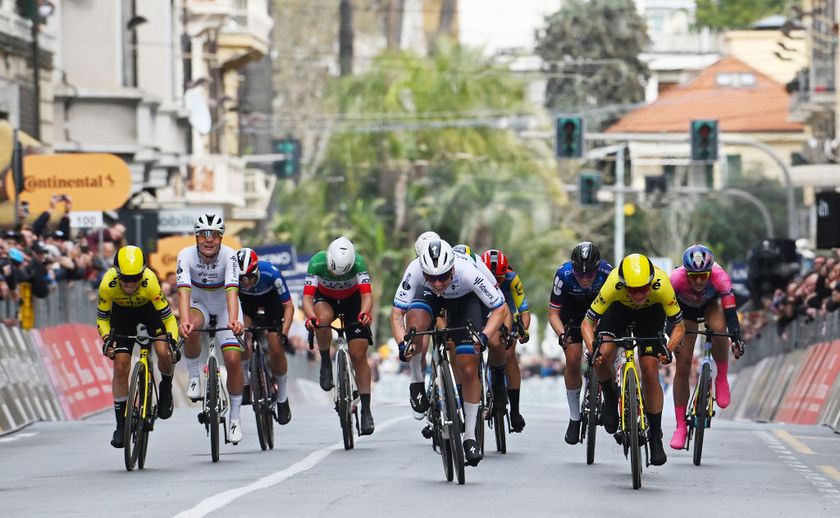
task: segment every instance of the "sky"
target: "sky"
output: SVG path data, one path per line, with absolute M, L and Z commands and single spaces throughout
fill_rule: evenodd
M 559 10 L 562 3 L 561 0 L 459 0 L 459 11 L 460 39 L 466 45 L 484 47 L 490 55 L 500 50 L 515 47 L 529 50 L 533 48 L 534 40 L 534 31 L 544 25 L 544 17 Z

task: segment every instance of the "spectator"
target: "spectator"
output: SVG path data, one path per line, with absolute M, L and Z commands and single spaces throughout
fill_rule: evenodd
M 72 203 L 70 197 L 66 195 L 55 195 L 51 197 L 48 209 L 40 214 L 33 224 L 32 231 L 37 237 L 41 238 L 48 234 L 47 226 L 52 217 L 57 204 L 64 203 L 64 210 L 62 215 L 56 232 L 62 232 L 64 236 L 69 235 L 70 229 L 70 222 L 69 215 Z
M 116 249 L 124 245 L 123 241 L 126 231 L 125 225 L 120 222 L 117 222 L 109 227 L 102 230 L 102 239 L 104 243 L 111 243 Z M 100 250 L 100 246 L 99 237 L 100 233 L 99 229 L 93 229 L 85 237 L 88 246 L 94 254 L 98 254 Z

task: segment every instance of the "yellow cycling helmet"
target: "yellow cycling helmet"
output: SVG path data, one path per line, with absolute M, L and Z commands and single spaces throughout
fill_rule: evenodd
M 126 279 L 136 279 L 140 277 L 146 268 L 146 262 L 144 253 L 138 246 L 128 245 L 119 249 L 114 259 L 114 267 L 119 277 Z
M 623 259 L 620 264 L 618 270 L 618 276 L 621 283 L 630 288 L 636 288 L 648 285 L 652 282 L 654 275 L 654 266 L 648 257 L 642 254 L 630 254 Z

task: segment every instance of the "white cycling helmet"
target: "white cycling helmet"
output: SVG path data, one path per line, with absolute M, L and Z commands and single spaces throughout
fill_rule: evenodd
M 225 231 L 225 224 L 222 217 L 214 214 L 202 214 L 195 220 L 194 227 L 194 233 L 197 234 L 202 231 L 210 230 L 211 231 L 216 231 L 223 235 Z
M 352 268 L 355 262 L 355 248 L 352 242 L 348 238 L 341 236 L 333 241 L 328 247 L 326 256 L 328 269 L 333 275 L 340 276 L 346 275 Z
M 426 231 L 419 236 L 415 242 L 415 246 L 416 256 L 419 257 L 423 251 L 425 247 L 425 245 L 434 240 L 440 240 L 440 236 L 436 232 L 432 231 Z
M 422 269 L 425 274 L 435 276 L 445 274 L 452 270 L 454 263 L 454 253 L 450 244 L 442 240 L 433 240 L 428 243 L 420 255 L 420 264 Z

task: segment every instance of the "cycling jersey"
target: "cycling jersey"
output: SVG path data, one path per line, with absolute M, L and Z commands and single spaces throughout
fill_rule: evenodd
M 177 257 L 176 279 L 178 288 L 197 288 L 204 291 L 213 291 L 222 288 L 226 290 L 237 289 L 239 285 L 239 269 L 235 250 L 225 245 L 220 245 L 220 249 L 217 255 L 208 264 L 195 246 L 189 246 L 180 251 Z
M 393 302 L 393 306 L 406 311 L 410 308 L 412 301 L 423 296 L 423 290 L 425 285 L 425 281 L 419 259 L 416 258 L 409 263 L 406 269 L 401 282 L 395 294 Z M 454 254 L 456 261 L 455 268 L 456 272 L 462 267 L 458 264 L 466 264 L 465 268 L 477 268 L 484 276 L 488 284 L 498 289 L 497 283 L 487 267 L 481 260 L 476 261 L 469 256 L 456 252 Z M 504 295 L 499 290 L 499 295 L 504 299 Z
M 114 305 L 129 308 L 140 308 L 150 303 L 158 313 L 168 333 L 177 340 L 179 335 L 175 317 L 154 273 L 149 269 L 144 270 L 143 275 L 135 292 L 131 294 L 125 293 L 118 280 L 116 270 L 112 267 L 104 275 L 98 290 L 97 325 L 100 335 L 104 337 L 111 332 L 111 313 Z
M 312 256 L 308 266 L 304 287 L 304 296 L 314 296 L 318 292 L 324 296 L 334 299 L 341 300 L 349 297 L 358 291 L 363 294 L 371 293 L 371 282 L 366 263 L 362 256 L 356 253 L 354 265 L 348 273 L 340 277 L 332 274 L 327 267 L 327 254 L 325 249 Z
M 712 268 L 708 281 L 703 291 L 699 292 L 695 291 L 690 282 L 686 270 L 682 266 L 673 270 L 670 275 L 670 281 L 681 306 L 688 306 L 698 308 L 715 299 L 720 298 L 724 308 L 734 307 L 735 303 L 734 293 L 730 278 L 724 269 L 715 263 Z
M 278 295 L 281 302 L 288 302 L 291 298 L 285 279 L 281 272 L 271 263 L 260 259 L 258 262 L 259 280 L 252 286 L 247 288 L 241 285 L 239 286 L 240 296 L 259 296 L 274 292 Z
M 423 279 L 423 287 L 425 292 L 433 292 L 436 296 L 446 299 L 456 299 L 471 293 L 475 294 L 484 305 L 491 309 L 495 309 L 503 305 L 505 301 L 504 297 L 499 288 L 493 285 L 472 261 L 464 257 L 461 261 L 456 264 L 451 280 L 442 293 L 439 294 L 433 291 L 431 286 Z
M 521 280 L 517 273 L 510 268 L 505 274 L 503 282 L 499 286 L 503 294 L 512 314 L 529 312 L 529 307 Z
M 551 307 L 555 309 L 560 309 L 561 307 L 570 303 L 584 303 L 588 307 L 592 303 L 606 281 L 608 276 L 613 268 L 607 261 L 602 259 L 599 264 L 594 281 L 589 288 L 583 288 L 575 277 L 572 263 L 569 261 L 560 266 L 556 271 L 552 291 L 549 302 Z
M 614 301 L 634 310 L 643 309 L 658 305 L 662 306 L 666 316 L 671 323 L 682 321 L 682 313 L 669 279 L 665 272 L 654 266 L 654 276 L 647 296 L 643 303 L 637 304 L 631 299 L 624 286 L 619 280 L 618 269 L 613 269 L 608 276 L 598 294 L 587 312 L 587 318 L 594 320 L 600 319 Z

